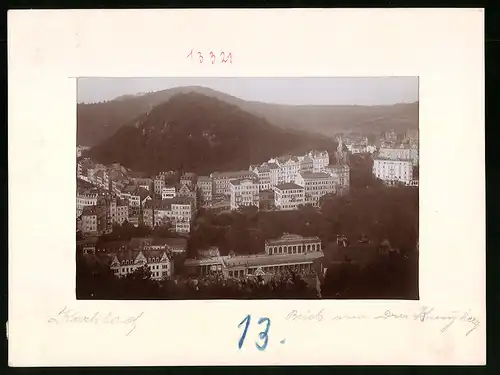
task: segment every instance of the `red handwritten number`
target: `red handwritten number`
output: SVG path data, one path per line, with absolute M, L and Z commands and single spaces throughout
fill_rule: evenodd
M 232 56 L 230 52 L 227 56 L 227 59 L 224 52 L 221 52 L 221 57 L 222 63 L 227 63 L 229 61 L 230 64 L 232 64 Z
M 202 52 L 198 52 L 200 63 L 200 64 L 203 63 L 203 57 L 201 53 Z
M 192 60 L 192 56 L 193 50 L 192 48 L 190 52 L 187 56 L 189 58 L 190 56 Z
M 215 54 L 211 51 L 210 50 L 210 55 L 211 63 L 214 64 L 216 60 Z

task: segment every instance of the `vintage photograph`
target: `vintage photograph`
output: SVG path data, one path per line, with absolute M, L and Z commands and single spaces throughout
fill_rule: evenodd
M 78 299 L 124 300 L 257 299 L 419 299 L 418 266 L 419 223 L 419 77 L 175 78 L 78 78 L 76 169 L 76 295 Z

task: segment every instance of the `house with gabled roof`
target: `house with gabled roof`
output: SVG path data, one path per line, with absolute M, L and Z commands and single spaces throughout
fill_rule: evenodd
M 152 279 L 159 280 L 170 278 L 173 274 L 173 263 L 171 257 L 166 250 L 129 250 L 119 251 L 112 255 L 112 259 L 110 267 L 115 276 L 120 277 L 124 277 L 134 272 L 140 268 L 145 267 L 150 270 Z

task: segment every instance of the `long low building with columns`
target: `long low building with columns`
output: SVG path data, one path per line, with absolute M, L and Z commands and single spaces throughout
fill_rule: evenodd
M 307 274 L 313 272 L 316 268 L 315 263 L 319 262 L 319 269 L 322 269 L 322 261 L 324 254 L 321 248 L 321 240 L 317 237 L 304 237 L 292 234 L 285 234 L 277 239 L 269 240 L 265 242 L 265 251 L 259 254 L 243 255 L 221 256 L 217 248 L 211 248 L 209 252 L 205 251 L 196 259 L 187 259 L 184 264 L 191 274 L 200 276 L 217 273 L 221 274 L 225 277 L 232 277 L 241 278 L 251 276 L 263 276 L 270 275 L 291 270 L 300 274 Z

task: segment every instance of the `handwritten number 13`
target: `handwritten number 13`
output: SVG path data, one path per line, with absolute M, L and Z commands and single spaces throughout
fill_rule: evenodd
M 265 330 L 259 333 L 259 339 L 263 341 L 262 345 L 257 342 L 255 344 L 258 350 L 264 351 L 268 344 L 268 335 L 271 323 L 270 318 L 264 317 L 259 319 L 258 323 L 259 325 L 265 322 L 267 322 Z M 243 346 L 246 336 L 251 320 L 251 316 L 247 315 L 240 323 L 238 326 L 239 329 L 244 323 L 245 327 L 238 343 L 239 350 Z

